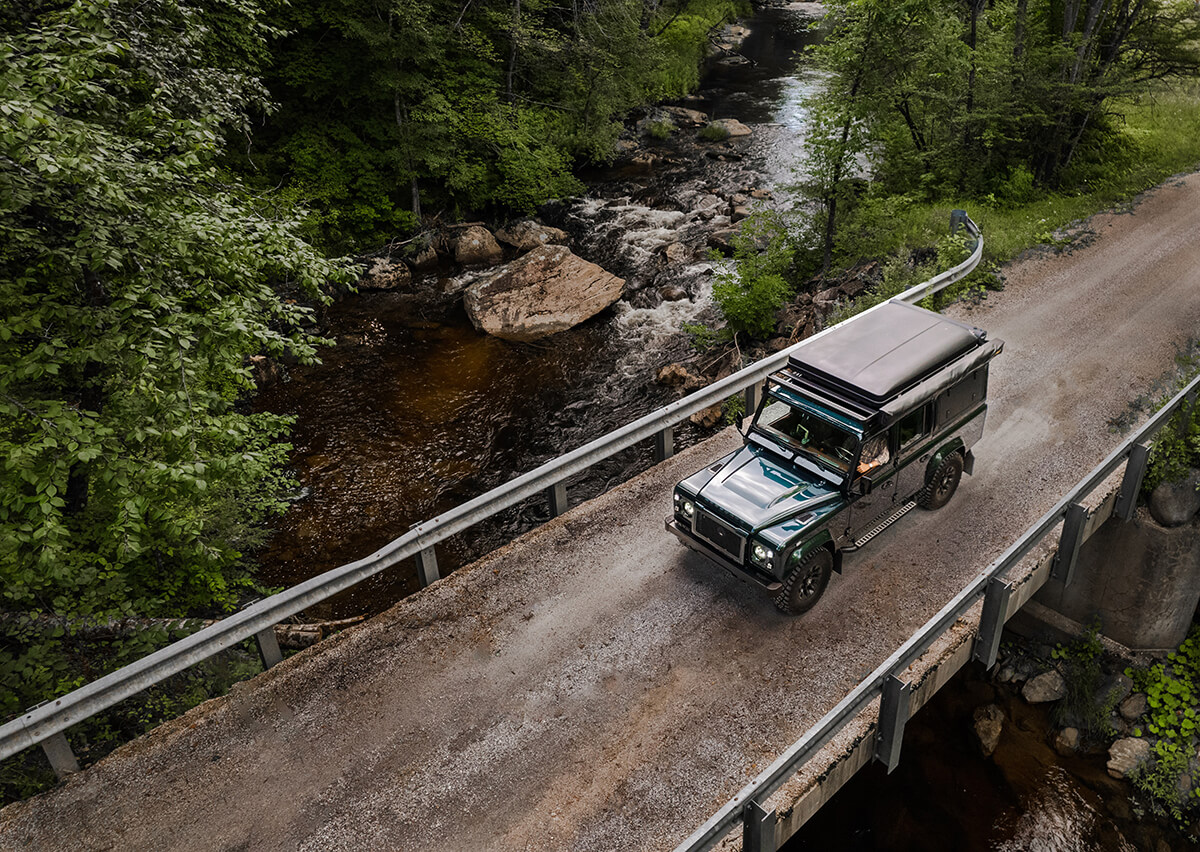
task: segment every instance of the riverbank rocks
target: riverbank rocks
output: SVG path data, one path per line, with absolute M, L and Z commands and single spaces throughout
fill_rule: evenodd
M 407 265 L 401 261 L 394 261 L 389 258 L 375 258 L 357 284 L 359 290 L 375 291 L 394 290 L 408 286 L 412 280 L 412 275 Z
M 693 424 L 705 429 L 709 429 L 713 428 L 719 424 L 723 417 L 723 410 L 720 403 L 693 414 L 689 417 L 689 421 Z
M 498 230 L 495 235 L 497 240 L 513 247 L 522 252 L 527 252 L 540 246 L 553 244 L 560 245 L 566 244 L 568 240 L 568 235 L 565 231 L 542 224 L 533 220 L 526 219 L 512 223 Z
M 625 282 L 596 265 L 576 256 L 565 246 L 541 246 L 470 285 L 465 291 L 464 302 L 469 317 L 478 330 L 511 341 L 533 341 L 575 326 L 610 306 L 621 297 Z
M 704 380 L 691 373 L 682 363 L 671 363 L 660 368 L 656 375 L 656 381 L 660 384 L 670 387 L 679 387 L 686 391 L 692 390 L 704 385 Z
M 736 119 L 730 118 L 718 119 L 710 122 L 708 126 L 720 128 L 725 131 L 726 138 L 731 138 L 748 136 L 752 134 L 751 128 Z
M 1149 501 L 1150 513 L 1159 524 L 1166 527 L 1180 526 L 1191 520 L 1200 510 L 1200 470 L 1190 469 L 1182 479 L 1174 482 L 1162 482 L 1152 491 Z
M 472 225 L 463 230 L 454 241 L 454 260 L 465 266 L 491 265 L 499 262 L 503 256 L 503 251 L 489 230 L 481 225 Z
M 697 110 L 675 106 L 663 107 L 663 110 L 677 126 L 694 128 L 703 126 L 708 120 L 708 114 Z
M 996 750 L 1004 726 L 1004 714 L 1000 707 L 995 704 L 990 704 L 976 708 L 974 712 L 974 729 L 980 743 L 981 750 L 984 756 L 990 757 Z
M 1066 685 L 1062 676 L 1057 670 L 1051 670 L 1029 680 L 1022 689 L 1022 696 L 1029 704 L 1043 703 L 1058 700 L 1064 697 L 1066 693 Z
M 1066 756 L 1072 754 L 1078 750 L 1080 742 L 1080 733 L 1078 729 L 1073 727 L 1068 727 L 1061 730 L 1056 737 L 1054 746 L 1056 751 L 1061 755 Z
M 1124 738 L 1113 743 L 1109 750 L 1109 759 L 1107 763 L 1107 771 L 1110 776 L 1119 779 L 1126 777 L 1143 764 L 1149 760 L 1151 749 L 1150 743 L 1146 740 L 1141 738 Z
M 1138 692 L 1130 695 L 1121 702 L 1118 707 L 1119 712 L 1122 718 L 1129 722 L 1134 721 L 1146 713 L 1148 705 L 1147 698 L 1144 693 Z

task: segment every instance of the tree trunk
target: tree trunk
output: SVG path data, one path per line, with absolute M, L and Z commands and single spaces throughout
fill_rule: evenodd
M 521 19 L 521 0 L 514 0 L 512 23 L 510 30 L 510 50 L 506 74 L 506 96 L 508 101 L 511 105 L 514 99 L 513 82 L 518 51 L 518 42 Z

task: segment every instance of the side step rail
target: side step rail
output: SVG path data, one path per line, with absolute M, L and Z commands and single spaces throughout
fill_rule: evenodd
M 917 502 L 912 500 L 900 508 L 867 533 L 862 537 L 853 542 L 851 546 L 842 548 L 845 552 L 851 552 L 858 549 L 864 545 L 901 518 L 910 511 L 917 506 Z

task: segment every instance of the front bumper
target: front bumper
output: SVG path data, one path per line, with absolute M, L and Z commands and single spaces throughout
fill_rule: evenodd
M 738 578 L 773 593 L 780 591 L 783 583 L 764 572 L 746 569 L 738 565 L 716 550 L 696 538 L 688 531 L 679 526 L 671 515 L 665 522 L 666 530 L 676 536 L 682 544 L 706 557 L 724 568 Z

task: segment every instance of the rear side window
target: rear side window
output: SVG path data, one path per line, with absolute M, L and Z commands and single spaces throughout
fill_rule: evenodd
M 898 422 L 898 448 L 903 449 L 928 433 L 927 417 L 928 405 L 919 408 L 907 415 Z

